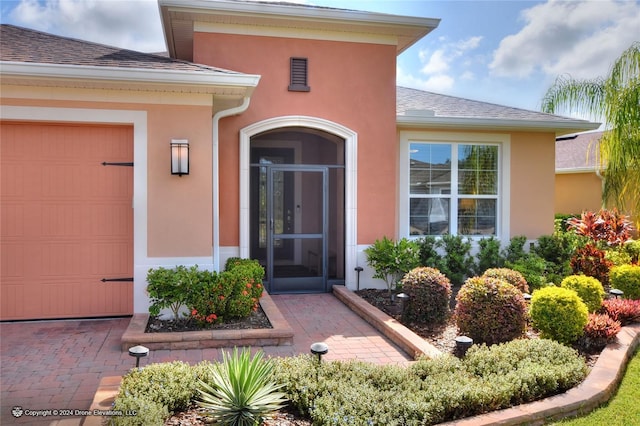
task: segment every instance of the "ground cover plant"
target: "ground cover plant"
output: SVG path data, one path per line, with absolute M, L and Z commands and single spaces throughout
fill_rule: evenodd
M 259 374 L 275 390 L 276 399 L 282 400 L 281 391 L 290 402 L 290 406 L 314 424 L 325 425 L 428 425 L 503 408 L 560 393 L 580 383 L 588 371 L 584 361 L 575 350 L 548 340 L 519 340 L 490 347 L 479 345 L 469 350 L 463 360 L 447 354 L 431 359 L 422 359 L 407 367 L 393 365 L 379 366 L 357 361 L 342 362 L 336 361 L 319 363 L 317 358 L 307 355 L 269 360 L 273 369 L 269 374 Z M 111 422 L 115 425 L 162 425 L 166 415 L 185 406 L 185 396 L 193 402 L 201 400 L 203 392 L 241 395 L 243 386 L 217 385 L 231 376 L 231 372 L 240 370 L 206 362 L 193 366 L 179 362 L 149 365 L 140 370 L 134 369 L 124 378 L 113 409 L 135 406 L 138 416 L 112 417 Z M 209 383 L 205 388 L 199 383 Z

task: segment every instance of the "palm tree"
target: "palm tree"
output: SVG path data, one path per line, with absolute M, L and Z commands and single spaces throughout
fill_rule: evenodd
M 546 93 L 542 101 L 542 110 L 553 114 L 562 109 L 587 114 L 604 120 L 607 126 L 600 143 L 600 159 L 604 174 L 603 205 L 609 202 L 623 211 L 628 202 L 631 211 L 635 211 L 636 221 L 640 221 L 640 42 L 634 42 L 615 62 L 607 78 L 600 77 L 592 80 L 577 80 L 560 76 Z

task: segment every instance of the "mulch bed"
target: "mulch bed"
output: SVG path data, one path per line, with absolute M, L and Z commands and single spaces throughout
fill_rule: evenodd
M 269 329 L 273 328 L 268 318 L 260 306 L 257 310 L 251 313 L 249 317 L 241 319 L 233 319 L 204 327 L 196 322 L 189 319 L 169 320 L 164 320 L 150 316 L 144 333 L 176 332 L 199 331 L 206 329 L 214 329 L 218 330 L 231 329 Z

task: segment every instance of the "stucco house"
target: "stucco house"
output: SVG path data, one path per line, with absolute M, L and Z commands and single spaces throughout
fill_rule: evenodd
M 602 187 L 604 178 L 601 172 L 599 142 L 603 134 L 602 130 L 562 136 L 556 139 L 556 156 L 555 161 L 556 173 L 555 212 L 561 214 L 578 214 L 584 211 L 599 211 L 602 207 Z
M 367 267 L 364 250 L 377 239 L 455 233 L 478 239 L 492 234 L 504 241 L 517 234 L 533 239 L 553 231 L 555 139 L 560 135 L 596 129 L 596 123 L 436 94 L 396 86 L 396 56 L 436 28 L 440 20 L 291 4 L 214 0 L 158 0 L 169 56 L 146 54 L 4 25 L 0 36 L 2 213 L 1 320 L 109 316 L 147 312 L 146 275 L 149 267 L 190 265 L 219 270 L 232 255 L 259 259 L 266 269 L 266 287 L 271 293 L 326 292 L 336 283 L 356 288 L 356 266 L 364 267 L 360 286 L 380 285 Z

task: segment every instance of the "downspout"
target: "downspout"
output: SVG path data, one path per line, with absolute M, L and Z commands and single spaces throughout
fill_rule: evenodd
M 212 187 L 213 191 L 212 210 L 213 218 L 212 241 L 212 249 L 213 271 L 220 271 L 220 240 L 219 236 L 220 224 L 219 212 L 220 202 L 219 179 L 219 123 L 220 119 L 231 116 L 240 114 L 244 112 L 248 109 L 250 102 L 250 97 L 245 96 L 241 105 L 228 109 L 219 111 L 213 115 L 212 122 Z
M 602 209 L 606 209 L 606 203 L 604 197 L 605 182 L 604 177 L 601 173 L 600 169 L 596 166 L 595 169 L 595 173 L 597 177 L 601 180 L 601 205 Z

